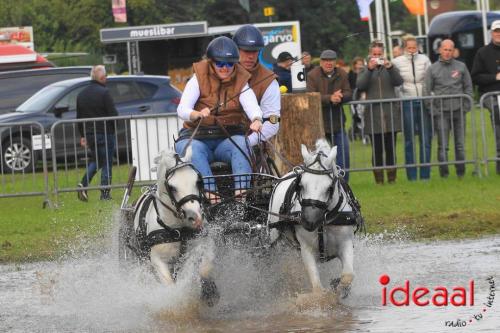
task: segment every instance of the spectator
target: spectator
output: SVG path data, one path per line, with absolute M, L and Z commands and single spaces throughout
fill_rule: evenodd
M 355 88 L 356 90 L 356 82 L 357 76 L 363 68 L 364 66 L 364 59 L 361 57 L 357 56 L 352 60 L 351 64 L 351 68 L 348 74 L 348 78 L 351 89 L 353 92 Z
M 431 108 L 434 119 L 434 123 L 438 138 L 438 162 L 448 162 L 449 138 L 450 130 L 453 130 L 453 134 L 455 145 L 455 160 L 462 162 L 455 165 L 457 176 L 461 179 L 465 173 L 465 153 L 464 148 L 465 126 L 465 111 L 471 110 L 467 99 L 457 98 L 452 99 L 434 100 L 434 108 Z M 454 42 L 449 39 L 442 41 L 439 50 L 440 57 L 438 61 L 431 65 L 426 74 L 424 85 L 424 95 L 443 95 L 466 94 L 472 97 L 472 84 L 470 75 L 468 70 L 464 63 L 453 58 L 454 50 Z M 448 165 L 439 165 L 440 176 L 446 178 L 449 173 Z
M 489 44 L 480 48 L 477 52 L 474 59 L 471 74 L 473 82 L 478 85 L 480 95 L 485 94 L 489 92 L 500 91 L 500 20 L 495 20 L 491 26 L 491 35 L 492 39 Z M 492 124 L 495 137 L 496 147 L 496 173 L 500 176 L 500 113 L 497 98 L 487 98 L 485 102 L 485 106 L 490 111 Z
M 349 135 L 352 141 L 357 138 L 362 139 L 364 144 L 366 141 L 364 137 L 363 127 L 364 127 L 363 113 L 365 105 L 359 104 L 351 104 L 352 120 L 351 130 L 349 131 Z M 356 88 L 356 80 L 358 74 L 364 66 L 364 59 L 360 57 L 355 57 L 351 63 L 351 67 L 348 76 L 349 83 L 352 91 L 352 99 L 355 100 L 365 99 L 365 93 L 360 94 Z
M 80 135 L 80 145 L 89 149 L 90 153 L 90 162 L 88 163 L 86 172 L 78 186 L 78 199 L 85 202 L 88 202 L 88 194 L 86 189 L 99 168 L 102 169 L 101 174 L 101 200 L 111 200 L 109 185 L 110 187 L 112 180 L 112 169 L 113 157 L 115 150 L 115 130 L 113 121 L 91 121 L 84 123 L 78 123 L 78 128 Z M 76 119 L 88 118 L 109 117 L 118 115 L 112 98 L 106 86 L 106 70 L 103 65 L 93 66 L 91 73 L 91 81 L 90 85 L 81 91 L 77 96 L 76 111 Z
M 305 51 L 303 52 L 302 53 L 302 63 L 303 63 L 306 75 L 314 68 L 317 67 L 311 62 L 312 58 L 310 53 L 306 51 Z
M 326 136 L 332 143 L 338 147 L 337 156 L 337 164 L 344 169 L 349 169 L 350 164 L 349 155 L 349 142 L 345 132 L 345 115 L 342 107 L 342 103 L 350 101 L 352 96 L 352 92 L 348 80 L 347 74 L 343 69 L 336 67 L 337 53 L 332 50 L 324 50 L 320 56 L 320 66 L 315 68 L 309 72 L 307 79 L 307 91 L 312 92 L 319 92 L 321 95 L 323 118 Z M 347 171 L 344 176 L 347 182 L 349 178 L 349 175 Z
M 459 48 L 455 47 L 453 53 L 453 58 L 458 61 L 465 63 L 465 60 L 461 57 L 461 53 Z
M 273 65 L 273 69 L 274 73 L 278 76 L 278 82 L 280 86 L 286 86 L 288 93 L 292 91 L 291 75 L 291 71 L 290 69 L 292 64 L 295 60 L 290 53 L 285 51 L 286 52 L 281 52 L 278 56 L 276 64 Z
M 394 59 L 393 64 L 399 71 L 404 81 L 400 91 L 400 97 L 415 98 L 411 100 L 403 101 L 403 128 L 405 143 L 405 161 L 407 165 L 412 165 L 416 164 L 414 139 L 415 135 L 419 134 L 420 163 L 430 163 L 432 132 L 430 115 L 419 98 L 422 94 L 422 87 L 426 71 L 431 65 L 429 58 L 427 56 L 418 53 L 418 47 L 416 37 L 409 35 L 403 38 L 404 54 Z M 407 179 L 411 181 L 417 180 L 417 168 L 414 166 L 406 166 Z M 420 166 L 420 179 L 430 179 L 430 166 Z
M 259 29 L 252 25 L 244 25 L 237 30 L 233 36 L 233 40 L 238 47 L 240 56 L 239 63 L 252 75 L 248 83 L 254 92 L 263 114 L 263 126 L 259 136 L 255 131 L 247 137 L 251 147 L 259 144 L 259 139 L 266 141 L 272 138 L 279 131 L 279 124 L 281 104 L 281 97 L 278 83 L 275 74 L 258 62 L 258 56 L 260 49 L 264 47 L 264 40 Z
M 396 179 L 397 169 L 394 167 L 396 163 L 396 156 L 395 152 L 397 133 L 401 131 L 401 112 L 399 108 L 399 103 L 374 103 L 365 109 L 365 133 L 370 134 L 370 138 L 372 143 L 372 163 L 374 167 L 387 167 L 387 178 L 389 183 L 394 183 Z M 398 69 L 393 66 L 391 62 L 384 58 L 384 50 L 383 43 L 374 40 L 370 47 L 370 52 L 367 62 L 367 66 L 362 69 L 357 78 L 357 88 L 361 91 L 366 92 L 367 100 L 376 99 L 396 98 L 395 88 L 403 83 L 403 79 L 399 73 Z M 378 184 L 384 184 L 384 169 L 374 169 L 375 182 Z
M 403 51 L 401 47 L 399 45 L 395 45 L 397 46 L 394 46 L 392 52 L 393 56 L 392 58 L 394 59 L 402 55 L 403 55 Z

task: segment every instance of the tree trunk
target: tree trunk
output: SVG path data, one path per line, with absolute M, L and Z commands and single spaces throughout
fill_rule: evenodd
M 284 94 L 281 98 L 281 113 L 280 128 L 278 134 L 274 140 L 274 145 L 278 151 L 289 161 L 294 165 L 302 164 L 303 160 L 301 153 L 301 144 L 304 144 L 310 148 L 314 147 L 316 140 L 325 136 L 323 122 L 320 94 L 316 92 L 312 93 Z M 281 176 L 291 170 L 290 166 L 279 158 L 279 156 L 273 156 Z

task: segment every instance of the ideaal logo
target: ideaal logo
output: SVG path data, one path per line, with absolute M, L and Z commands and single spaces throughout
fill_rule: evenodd
M 380 276 L 379 281 L 384 287 L 382 289 L 382 305 L 387 306 L 388 302 L 397 307 L 408 306 L 412 303 L 418 306 L 434 306 L 438 307 L 449 306 L 474 306 L 474 280 L 470 280 L 467 286 L 455 286 L 450 288 L 443 286 L 435 286 L 432 290 L 424 286 L 418 286 L 412 290 L 409 279 L 405 281 L 403 286 L 396 286 L 390 289 L 386 287 L 390 281 L 390 277 L 385 274 Z M 445 321 L 445 326 L 454 327 L 462 327 L 466 326 L 474 321 L 478 321 L 482 319 L 487 309 L 492 307 L 495 295 L 495 282 L 492 276 L 485 279 L 489 284 L 489 293 L 484 303 L 482 303 L 483 307 L 482 312 L 472 315 L 468 320 L 458 319 L 455 321 Z

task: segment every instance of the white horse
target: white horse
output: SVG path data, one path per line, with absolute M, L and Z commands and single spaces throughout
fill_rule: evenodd
M 203 181 L 201 175 L 190 162 L 192 153 L 190 146 L 182 160 L 174 151 L 162 151 L 156 159 L 158 180 L 156 186 L 156 190 L 151 190 L 141 196 L 135 205 L 134 228 L 135 244 L 145 256 L 149 253 L 149 258 L 160 280 L 167 285 L 172 285 L 176 282 L 172 266 L 188 251 L 202 244 L 198 237 L 202 229 L 205 219 L 202 208 L 202 199 Z M 211 247 L 207 247 L 203 252 L 199 268 L 199 272 L 201 280 L 201 297 L 209 306 L 213 306 L 219 297 L 216 285 L 211 277 L 214 255 Z
M 335 162 L 337 147 L 331 148 L 326 140 L 321 139 L 316 142 L 316 152 L 309 152 L 306 146 L 302 145 L 301 149 L 304 160 L 304 166 L 297 167 L 294 171 L 284 176 L 284 180 L 277 184 L 272 194 L 269 211 L 282 216 L 269 214 L 268 225 L 271 229 L 271 238 L 273 242 L 280 236 L 280 232 L 272 226 L 288 227 L 281 234 L 293 241 L 293 230 L 300 246 L 301 255 L 312 286 L 312 294 L 326 294 L 327 290 L 322 286 L 318 267 L 319 261 L 325 261 L 335 258 L 339 258 L 342 264 L 342 272 L 340 278 L 333 279 L 329 282 L 333 288 L 340 293 L 343 298 L 347 297 L 354 277 L 353 260 L 353 241 L 356 221 L 360 221 L 359 205 L 340 175 Z M 283 215 L 293 215 L 300 216 L 297 222 L 283 219 Z

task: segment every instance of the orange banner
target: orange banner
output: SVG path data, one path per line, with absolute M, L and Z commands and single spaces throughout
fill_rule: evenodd
M 403 2 L 409 11 L 412 15 L 423 15 L 425 14 L 424 9 L 424 0 L 403 0 Z

